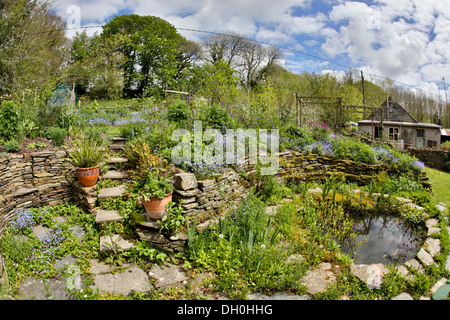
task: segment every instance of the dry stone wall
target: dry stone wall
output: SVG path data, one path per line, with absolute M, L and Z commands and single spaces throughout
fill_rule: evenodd
M 86 189 L 81 187 L 74 178 L 74 169 L 65 151 L 42 152 L 20 155 L 10 154 L 8 158 L 0 158 L 0 234 L 6 222 L 17 208 L 32 207 L 39 207 L 47 205 L 55 205 L 70 201 L 74 201 L 89 212 L 94 210 L 98 194 L 96 187 Z M 221 175 L 213 179 L 197 180 L 194 174 L 185 172 L 176 174 L 174 178 L 174 186 L 173 201 L 181 202 L 187 216 L 197 216 L 199 223 L 219 215 L 223 212 L 237 206 L 239 201 L 245 197 L 250 187 L 256 185 L 258 176 L 256 166 L 247 164 L 236 170 L 229 168 Z M 367 184 L 378 174 L 383 171 L 390 173 L 397 172 L 394 168 L 384 164 L 370 165 L 347 160 L 337 160 L 316 155 L 307 155 L 294 151 L 289 150 L 279 154 L 279 169 L 277 175 L 278 180 L 287 182 L 292 181 L 296 182 L 304 180 L 310 181 L 323 180 L 333 175 L 345 177 L 349 181 Z
M 236 171 L 230 168 L 226 170 L 223 174 L 213 179 L 210 179 L 198 181 L 196 177 L 193 173 L 179 173 L 174 176 L 174 186 L 173 201 L 178 203 L 182 201 L 182 206 L 185 210 L 185 215 L 190 216 L 197 216 L 199 223 L 211 217 L 216 216 L 225 211 L 233 207 L 237 206 L 238 202 L 246 196 L 248 188 L 244 187 L 245 183 Z
M 409 148 L 408 151 L 409 154 L 414 156 L 418 159 L 423 162 L 428 166 L 436 169 L 445 171 L 450 172 L 450 151 L 440 150 L 441 149 L 418 148 Z
M 54 152 L 39 152 L 20 155 L 14 154 L 10 154 L 6 157 L 0 158 L 0 234 L 6 222 L 12 215 L 15 209 L 22 208 L 39 207 L 49 205 L 57 205 L 71 200 L 71 178 L 73 175 L 73 167 L 65 151 L 58 151 Z
M 221 175 L 213 179 L 198 181 L 193 173 L 180 173 L 175 175 L 173 199 L 176 203 L 182 201 L 182 205 L 188 216 L 198 216 L 198 222 L 202 222 L 221 213 L 226 210 L 236 206 L 238 202 L 245 197 L 250 187 L 257 185 L 258 169 L 253 165 L 246 164 L 236 170 L 229 168 Z M 391 174 L 398 173 L 398 170 L 391 166 L 384 164 L 377 164 L 373 165 L 346 160 L 338 160 L 313 154 L 309 155 L 290 150 L 280 153 L 279 162 L 279 169 L 276 176 L 279 181 L 289 182 L 312 181 L 325 180 L 331 176 L 344 177 L 346 181 L 367 184 L 373 180 L 375 176 L 384 171 Z

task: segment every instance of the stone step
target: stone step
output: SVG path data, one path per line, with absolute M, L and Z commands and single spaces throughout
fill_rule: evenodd
M 108 235 L 100 237 L 100 250 L 101 252 L 106 251 L 116 250 L 126 251 L 130 250 L 134 245 L 131 241 L 126 240 L 121 237 L 120 235 L 115 234 L 111 236 Z
M 116 198 L 121 197 L 124 193 L 126 189 L 125 185 L 120 185 L 120 186 L 108 188 L 101 189 L 98 195 L 98 199 Z
M 121 143 L 114 143 L 112 144 L 111 144 L 109 148 L 110 148 L 111 151 L 119 151 L 123 150 L 123 149 L 125 146 L 125 144 Z
M 128 160 L 127 158 L 119 157 L 112 157 L 107 160 L 107 164 L 109 165 L 124 164 L 128 162 Z
M 111 138 L 111 141 L 116 142 L 120 141 L 124 142 L 129 140 L 130 139 L 119 136 L 115 136 Z
M 104 179 L 113 179 L 115 180 L 128 179 L 129 177 L 128 173 L 121 171 L 109 170 L 108 172 L 104 174 L 101 178 Z
M 98 209 L 96 215 L 96 222 L 97 224 L 101 224 L 111 222 L 118 221 L 122 221 L 123 219 L 122 217 L 117 210 L 108 210 Z

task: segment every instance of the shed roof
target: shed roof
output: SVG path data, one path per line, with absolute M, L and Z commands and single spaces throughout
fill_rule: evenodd
M 383 121 L 383 125 L 410 127 L 425 128 L 427 128 L 441 130 L 441 126 L 435 124 L 427 123 L 415 123 L 409 122 L 389 121 Z M 381 125 L 381 121 L 377 120 L 362 120 L 358 122 L 358 126 L 365 125 L 372 125 L 372 123 L 375 125 Z

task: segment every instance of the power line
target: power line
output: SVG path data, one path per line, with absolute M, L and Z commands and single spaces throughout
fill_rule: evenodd
M 325 58 L 309 53 L 299 50 L 262 41 L 248 38 L 244 37 L 240 37 L 240 38 L 252 41 L 253 42 L 265 45 L 276 47 L 282 50 L 296 53 L 316 59 L 324 61 L 334 65 L 358 72 L 358 74 L 362 70 Z M 389 80 L 402 86 L 408 87 L 415 90 L 440 98 L 440 96 L 436 94 L 413 86 L 387 77 L 370 73 L 365 72 L 366 76 L 367 75 L 385 80 Z M 63 28 L 38 32 L 29 34 L 27 35 L 37 35 L 47 33 L 63 31 L 70 31 L 74 30 L 85 29 L 101 28 L 105 25 L 96 25 L 94 26 L 83 26 L 71 28 Z M 221 35 L 226 36 L 239 37 L 238 35 L 232 35 L 224 33 L 195 29 L 185 28 L 179 28 L 175 27 L 177 30 L 200 33 L 208 34 L 213 35 Z

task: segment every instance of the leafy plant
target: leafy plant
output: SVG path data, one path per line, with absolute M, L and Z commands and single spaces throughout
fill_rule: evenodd
M 162 218 L 162 219 L 157 221 L 161 226 L 160 233 L 165 232 L 168 234 L 175 234 L 181 231 L 186 222 L 186 219 L 183 214 L 184 210 L 180 203 L 176 206 L 174 202 L 170 201 L 166 207 L 166 214 Z
M 99 164 L 105 157 L 103 149 L 102 149 L 94 144 L 89 140 L 82 140 L 77 142 L 75 147 L 73 151 L 69 155 L 72 160 L 73 165 L 80 168 L 87 168 L 95 166 Z
M 142 173 L 148 170 L 157 169 L 161 169 L 167 164 L 167 160 L 160 157 L 155 156 L 152 151 L 150 144 L 142 140 L 134 140 L 125 147 L 123 151 L 131 166 L 132 166 Z
M 3 101 L 0 107 L 0 136 L 2 136 L 8 140 L 15 138 L 17 134 L 19 121 L 19 117 L 18 108 L 14 101 Z
M 32 149 L 36 148 L 36 144 L 34 143 L 30 143 L 27 145 L 27 149 L 29 150 L 33 150 Z
M 134 186 L 133 190 L 143 196 L 144 200 L 148 201 L 153 196 L 159 199 L 163 199 L 168 193 L 172 192 L 174 188 L 171 179 L 162 175 L 161 176 L 159 171 L 148 171 L 142 175 Z
M 52 142 L 54 145 L 59 147 L 63 145 L 68 134 L 66 129 L 61 128 L 57 127 L 51 127 L 47 129 L 46 135 L 48 139 L 52 140 Z
M 4 143 L 4 148 L 6 152 L 18 152 L 20 149 L 20 145 L 18 141 L 14 139 L 11 140 Z
M 183 121 L 189 119 L 190 114 L 191 112 L 189 107 L 186 101 L 182 101 L 178 100 L 169 105 L 167 113 L 167 119 L 170 121 L 178 122 Z
M 41 148 L 45 148 L 46 146 L 46 144 L 42 142 L 37 142 L 36 145 L 36 147 Z

